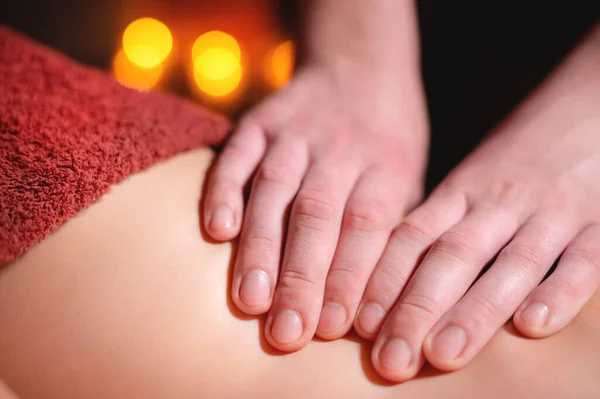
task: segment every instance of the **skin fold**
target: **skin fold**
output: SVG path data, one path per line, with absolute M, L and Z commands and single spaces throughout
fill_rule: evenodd
M 241 313 L 229 297 L 236 243 L 216 243 L 201 232 L 200 203 L 203 180 L 214 156 L 209 149 L 200 149 L 176 157 L 129 178 L 16 261 L 0 269 L 0 378 L 19 398 L 195 398 L 199 397 L 240 398 L 284 397 L 289 398 L 430 398 L 434 397 L 455 398 L 475 397 L 498 398 L 594 398 L 600 396 L 597 379 L 600 368 L 600 294 L 596 293 L 571 324 L 549 339 L 532 340 L 521 337 L 509 324 L 501 328 L 471 364 L 456 372 L 443 374 L 427 367 L 414 380 L 394 385 L 384 381 L 370 365 L 371 344 L 353 334 L 335 342 L 312 341 L 301 351 L 288 354 L 274 350 L 263 337 L 265 318 Z

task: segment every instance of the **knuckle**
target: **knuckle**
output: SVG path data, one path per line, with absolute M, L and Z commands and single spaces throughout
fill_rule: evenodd
M 282 271 L 279 281 L 279 288 L 288 291 L 295 291 L 300 292 L 315 287 L 317 283 L 316 279 L 304 270 L 300 269 L 286 269 Z
M 424 246 L 429 244 L 434 241 L 433 235 L 428 232 L 428 229 L 421 227 L 421 224 L 409 218 L 407 218 L 395 229 L 392 235 L 393 239 L 398 240 L 407 239 L 412 242 L 415 242 L 419 244 Z
M 434 300 L 429 297 L 425 295 L 417 294 L 408 295 L 400 301 L 398 305 L 400 308 L 400 313 L 411 312 L 415 313 L 420 317 L 424 316 L 429 319 L 435 318 L 442 313 L 440 307 Z
M 320 193 L 316 193 L 304 191 L 299 193 L 294 204 L 294 213 L 296 217 L 296 222 L 301 226 L 317 230 L 323 230 L 323 224 L 333 221 L 336 213 L 333 206 L 331 204 L 327 199 L 323 199 L 325 196 Z
M 488 298 L 480 296 L 474 295 L 472 296 L 467 296 L 463 298 L 464 304 L 463 303 L 464 309 L 468 309 L 467 317 L 474 319 L 483 320 L 487 322 L 490 322 L 498 318 L 501 314 L 501 310 L 498 305 L 492 301 Z
M 257 253 L 262 254 L 261 259 L 272 256 L 275 253 L 279 251 L 280 246 L 274 239 L 264 236 L 250 235 L 243 241 L 244 249 L 248 251 Z
M 588 246 L 590 247 L 585 247 L 573 248 L 569 249 L 566 254 L 573 262 L 585 267 L 586 269 L 593 270 L 600 270 L 600 247 Z
M 346 213 L 346 224 L 349 229 L 367 232 L 379 232 L 388 230 L 391 222 L 389 207 L 381 201 L 376 200 L 372 200 L 350 205 Z
M 440 236 L 437 241 L 434 242 L 431 249 L 431 253 L 463 262 L 473 257 L 475 247 L 476 247 L 474 235 L 466 231 L 450 230 Z
M 406 285 L 407 281 L 407 275 L 401 270 L 393 264 L 387 262 L 380 265 L 380 266 L 377 270 L 377 274 L 379 275 L 379 279 L 385 282 L 386 286 L 398 287 L 400 289 Z
M 292 184 L 293 178 L 292 174 L 287 166 L 282 165 L 275 163 L 267 163 L 261 165 L 257 171 L 256 175 L 256 179 L 258 183 L 263 183 L 272 184 L 289 188 L 293 188 Z
M 527 272 L 535 272 L 543 264 L 544 252 L 542 249 L 534 245 L 522 243 L 512 243 L 502 250 L 499 256 L 499 260 L 508 262 L 508 263 L 520 265 Z
M 351 268 L 338 268 L 340 267 L 330 270 L 327 283 L 327 291 L 331 294 L 337 297 L 345 297 L 356 294 L 361 289 L 359 282 L 362 276 L 355 270 Z
M 329 274 L 329 278 L 336 281 L 348 281 L 352 282 L 357 280 L 362 277 L 362 273 L 358 272 L 358 268 L 347 266 L 336 265 L 330 269 Z

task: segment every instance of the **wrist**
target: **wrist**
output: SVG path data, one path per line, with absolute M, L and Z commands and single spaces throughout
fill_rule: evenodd
M 420 64 L 417 12 L 414 0 L 345 0 L 344 7 L 340 7 L 339 0 L 315 0 L 306 10 L 304 31 L 298 47 L 298 59 L 300 64 L 317 65 L 334 70 L 339 73 L 352 75 L 372 73 L 394 79 L 394 72 L 406 70 L 418 75 Z

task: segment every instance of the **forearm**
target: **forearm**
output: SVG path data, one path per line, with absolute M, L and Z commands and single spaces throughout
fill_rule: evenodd
M 324 64 L 343 73 L 348 70 L 373 74 L 377 72 L 382 79 L 397 79 L 399 74 L 411 79 L 419 74 L 419 56 L 418 25 L 415 2 L 411 0 L 347 0 L 342 3 L 338 0 L 313 0 L 305 11 L 303 44 L 300 50 L 306 63 L 319 65 Z
M 552 129 L 561 132 L 563 136 L 578 131 L 577 127 L 597 119 L 599 114 L 598 107 L 600 103 L 600 21 L 554 71 L 532 94 L 505 123 L 506 127 L 522 140 L 536 140 L 536 137 L 546 137 L 545 127 L 551 120 L 553 128 L 560 124 L 560 129 Z M 521 132 L 523 128 L 544 130 L 544 135 L 523 136 Z M 545 145 L 541 140 L 538 145 Z

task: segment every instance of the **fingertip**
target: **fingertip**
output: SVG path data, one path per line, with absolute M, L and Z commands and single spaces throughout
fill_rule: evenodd
M 548 337 L 556 332 L 549 324 L 550 317 L 548 307 L 540 302 L 534 302 L 518 310 L 513 317 L 513 326 L 523 335 L 529 338 L 538 339 Z
M 413 365 L 413 358 L 411 349 L 404 339 L 397 338 L 380 339 L 381 342 L 376 342 L 371 353 L 371 362 L 376 372 L 385 379 L 396 383 L 404 382 L 416 376 L 422 366 L 423 362 L 419 362 Z
M 313 336 L 307 338 L 305 322 L 300 314 L 296 310 L 286 309 L 270 313 L 265 324 L 265 337 L 268 343 L 276 349 L 286 352 L 294 352 L 304 348 Z
M 348 323 L 348 313 L 345 307 L 339 303 L 335 302 L 326 302 L 323 306 L 317 327 L 316 334 L 319 338 L 326 340 L 334 340 L 343 337 L 350 329 L 352 325 Z
M 367 302 L 367 303 L 360 305 L 354 321 L 354 328 L 358 335 L 365 339 L 373 341 L 379 332 L 385 320 L 386 313 L 382 306 L 374 302 Z
M 224 241 L 234 239 L 239 233 L 239 217 L 237 217 L 236 212 L 228 205 L 222 204 L 206 211 L 205 222 L 205 226 L 206 230 L 211 237 L 217 240 Z
M 464 357 L 450 358 L 440 356 L 440 354 L 436 352 L 436 348 L 433 347 L 434 343 L 433 342 L 436 337 L 436 334 L 429 334 L 425 339 L 422 347 L 423 355 L 430 365 L 439 370 L 448 372 L 455 371 L 465 366 L 468 361 Z

